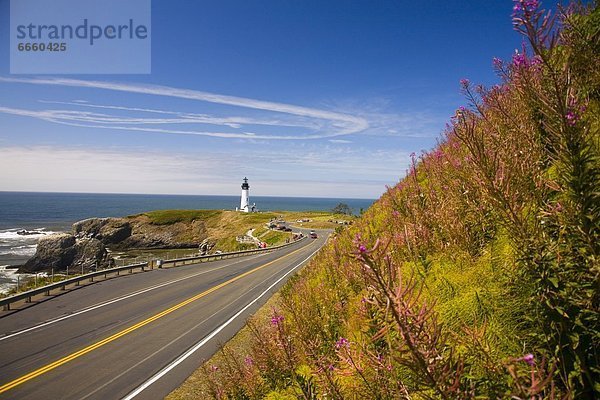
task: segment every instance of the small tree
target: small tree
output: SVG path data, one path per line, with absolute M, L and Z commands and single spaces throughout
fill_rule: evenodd
M 350 207 L 347 204 L 343 203 L 339 203 L 339 204 L 335 206 L 332 210 L 333 213 L 336 214 L 352 215 L 352 211 Z

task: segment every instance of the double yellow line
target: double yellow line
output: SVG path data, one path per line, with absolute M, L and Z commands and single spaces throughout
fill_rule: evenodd
M 0 386 L 0 394 L 12 389 L 26 382 L 61 366 L 90 352 L 116 340 L 175 311 L 201 298 L 251 274 L 260 270 L 274 263 L 290 256 L 302 250 L 303 247 L 275 260 L 262 265 L 235 277 L 211 288 L 148 318 L 125 329 L 93 344 L 40 368 L 12 381 Z

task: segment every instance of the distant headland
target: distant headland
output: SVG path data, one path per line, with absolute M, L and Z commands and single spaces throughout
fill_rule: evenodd
M 70 232 L 47 235 L 39 239 L 35 255 L 19 269 L 23 272 L 78 270 L 87 271 L 110 266 L 115 264 L 114 254 L 123 252 L 156 249 L 188 249 L 203 254 L 219 251 L 231 251 L 242 250 L 254 247 L 258 244 L 266 246 L 278 245 L 294 239 L 301 229 L 341 229 L 345 226 L 352 224 L 356 217 L 349 214 L 313 211 L 299 212 L 288 211 L 268 212 L 244 212 L 221 210 L 159 210 L 124 217 L 90 218 L 74 223 Z M 350 209 L 341 207 L 337 211 L 346 212 Z

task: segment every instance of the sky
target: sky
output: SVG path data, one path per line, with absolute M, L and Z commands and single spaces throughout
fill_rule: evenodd
M 434 148 L 455 109 L 466 103 L 458 82 L 463 78 L 486 85 L 499 83 L 491 65 L 493 56 L 508 60 L 523 41 L 511 26 L 511 0 L 439 0 L 435 1 L 375 0 L 222 0 L 218 1 L 152 0 L 151 74 L 46 75 L 11 74 L 9 66 L 9 0 L 0 1 L 0 177 L 0 190 L 17 191 L 239 195 L 242 178 L 248 176 L 253 195 L 352 198 L 376 198 L 404 176 L 411 154 Z

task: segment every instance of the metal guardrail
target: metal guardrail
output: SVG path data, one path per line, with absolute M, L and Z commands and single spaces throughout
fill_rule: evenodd
M 49 297 L 52 290 L 58 289 L 62 291 L 66 290 L 66 286 L 72 284 L 79 286 L 82 281 L 88 280 L 93 283 L 95 277 L 102 276 L 106 279 L 109 274 L 115 274 L 115 276 L 119 276 L 121 272 L 129 270 L 129 273 L 138 268 L 143 272 L 148 269 L 174 267 L 192 264 L 212 261 L 274 251 L 294 244 L 307 238 L 303 237 L 298 240 L 278 246 L 232 252 L 180 258 L 168 260 L 157 260 L 101 270 L 67 279 L 41 287 L 0 299 L 0 305 L 4 311 L 9 311 L 12 303 L 23 300 L 27 302 L 32 302 L 32 297 L 43 293 Z

